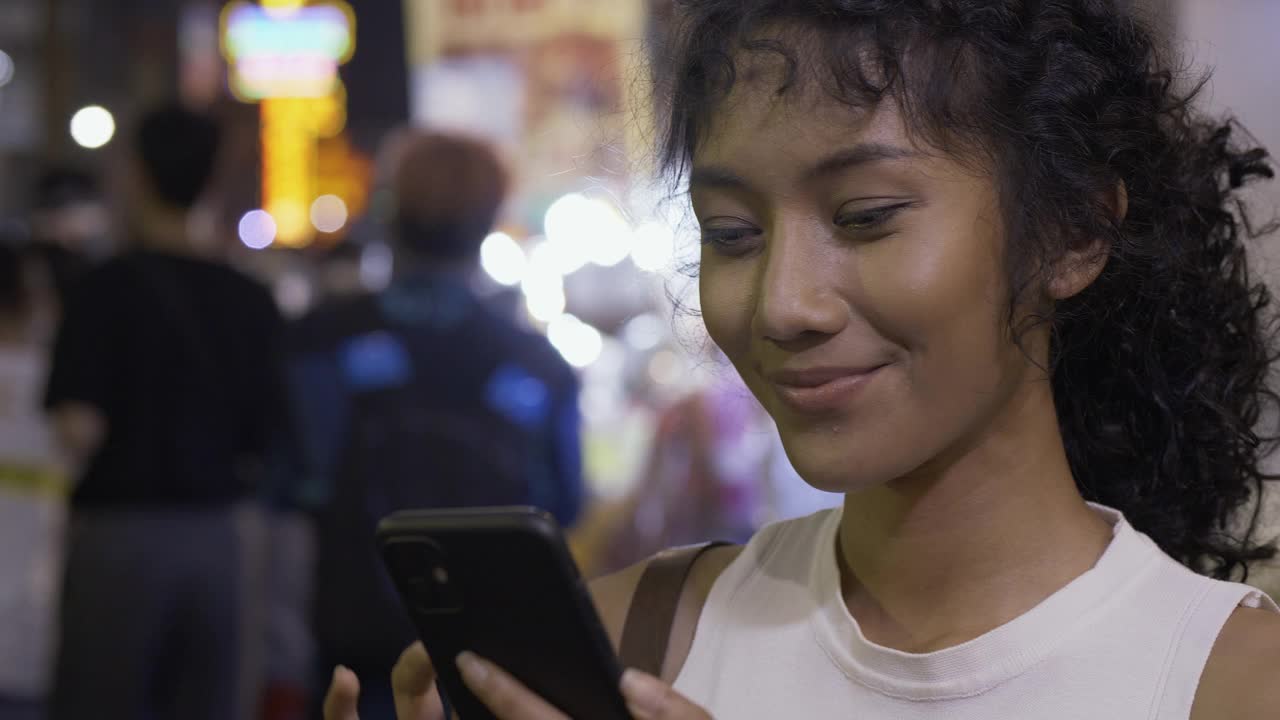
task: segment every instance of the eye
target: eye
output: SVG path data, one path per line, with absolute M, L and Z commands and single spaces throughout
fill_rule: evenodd
M 733 256 L 745 254 L 755 246 L 761 231 L 753 226 L 745 224 L 740 219 L 722 218 L 712 218 L 702 223 L 701 240 L 703 246 L 725 255 Z M 737 223 L 731 225 L 724 222 Z
M 915 203 L 907 201 L 874 207 L 852 208 L 845 210 L 850 206 L 847 205 L 838 212 L 833 222 L 839 227 L 853 231 L 864 231 L 876 229 L 891 219 L 902 210 L 911 207 Z

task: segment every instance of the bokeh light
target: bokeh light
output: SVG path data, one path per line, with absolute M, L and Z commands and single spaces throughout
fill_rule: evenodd
M 389 246 L 381 242 L 375 242 L 366 246 L 361 253 L 359 264 L 359 273 L 361 285 L 369 292 L 378 292 L 388 287 L 392 279 L 394 271 L 394 256 Z
M 97 149 L 107 144 L 115 134 L 116 126 L 114 118 L 110 112 L 101 106 L 94 105 L 82 108 L 73 115 L 70 125 L 70 132 L 74 141 L 81 146 L 88 149 Z
M 568 314 L 561 314 L 550 321 L 547 327 L 547 338 L 569 364 L 577 368 L 584 368 L 590 365 L 600 357 L 603 347 L 603 338 L 595 328 Z
M 589 198 L 577 193 L 570 193 L 556 200 L 549 208 L 544 219 L 544 228 L 548 242 L 554 251 L 557 265 L 563 275 L 569 275 L 590 262 L 605 267 L 617 265 L 629 255 L 633 242 L 633 234 L 628 224 L 614 205 L 602 199 Z
M 603 267 L 612 267 L 625 260 L 631 252 L 634 235 L 630 226 L 614 206 L 602 200 L 589 200 L 589 209 L 586 228 L 591 235 L 590 254 L 590 261 Z
M 650 222 L 643 225 L 636 230 L 631 252 L 631 258 L 636 267 L 646 272 L 655 272 L 665 269 L 672 262 L 675 255 L 675 234 L 668 225 L 657 222 Z
M 287 17 L 297 12 L 306 4 L 306 0 L 261 0 L 260 4 L 265 12 L 270 16 L 280 18 Z
M 525 278 L 521 285 L 528 312 L 534 319 L 545 323 L 551 321 L 564 311 L 566 303 L 562 280 L 559 276 L 531 275 Z
M 274 242 L 277 232 L 277 225 L 274 219 L 268 212 L 259 209 L 250 211 L 241 218 L 238 225 L 238 234 L 241 242 L 248 248 L 258 250 L 268 247 Z
M 557 199 L 549 208 L 544 219 L 544 230 L 547 240 L 548 254 L 554 253 L 556 267 L 562 274 L 569 274 L 584 266 L 589 261 L 590 249 L 590 237 L 585 227 L 584 219 L 589 213 L 589 202 L 583 195 L 572 193 Z
M 2 50 L 0 50 L 0 88 L 8 85 L 13 79 L 15 72 L 15 65 L 12 57 Z
M 287 195 L 278 195 L 267 204 L 265 209 L 275 221 L 277 229 L 275 242 L 288 247 L 300 247 L 306 245 L 313 235 L 309 209 L 305 198 L 295 199 Z
M 481 266 L 494 281 L 505 286 L 514 286 L 520 284 L 524 278 L 527 262 L 523 249 L 511 236 L 500 232 L 495 232 L 486 237 L 481 246 L 480 253 Z
M 563 312 L 566 304 L 563 277 L 560 263 L 562 259 L 550 241 L 544 241 L 535 244 L 530 250 L 524 275 L 520 284 L 530 316 L 543 323 L 549 322 Z
M 648 373 L 651 380 L 657 385 L 674 385 L 680 380 L 684 371 L 679 357 L 674 353 L 668 350 L 661 350 L 654 354 L 648 365 Z
M 328 194 L 319 197 L 312 203 L 309 214 L 312 225 L 319 231 L 323 233 L 336 233 L 346 225 L 348 218 L 348 210 L 344 201 L 336 195 Z
M 634 349 L 642 352 L 650 350 L 658 346 L 662 341 L 666 332 L 667 326 L 659 317 L 650 313 L 646 313 L 637 316 L 628 321 L 624 327 L 622 334 L 625 341 Z
M 274 295 L 278 305 L 286 317 L 299 317 L 304 314 L 311 304 L 313 299 L 313 287 L 306 277 L 296 272 L 285 272 L 277 280 L 274 285 Z

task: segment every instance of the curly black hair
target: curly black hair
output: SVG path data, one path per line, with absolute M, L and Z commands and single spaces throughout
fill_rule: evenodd
M 1273 176 L 1264 150 L 1238 144 L 1238 127 L 1204 118 L 1191 106 L 1203 82 L 1182 91 L 1153 30 L 1116 0 L 678 0 L 674 24 L 657 49 L 653 80 L 659 99 L 663 166 L 677 178 L 685 173 L 714 113 L 736 81 L 740 53 L 776 55 L 788 69 L 777 90 L 784 94 L 802 73 L 851 109 L 866 109 L 887 98 L 899 103 L 912 136 L 990 168 L 997 179 L 1009 241 L 1006 260 L 1010 338 L 1020 343 L 1030 321 L 1050 324 L 1050 374 L 1059 421 L 1073 474 L 1084 497 L 1116 508 L 1171 555 L 1196 571 L 1224 578 L 1248 573 L 1248 562 L 1272 556 L 1275 548 L 1254 542 L 1259 501 L 1250 515 L 1242 511 L 1271 478 L 1259 464 L 1276 440 L 1257 431 L 1280 401 L 1266 383 L 1275 345 L 1269 292 L 1249 274 L 1244 241 L 1264 231 L 1251 226 L 1236 192 L 1250 179 Z M 1100 237 L 1110 242 L 1105 268 L 1087 290 L 1051 308 L 1030 308 L 1047 270 L 1070 249 Z M 1117 221 L 1117 187 L 1127 192 L 1127 215 Z M 1248 527 L 1232 534 L 1244 514 Z

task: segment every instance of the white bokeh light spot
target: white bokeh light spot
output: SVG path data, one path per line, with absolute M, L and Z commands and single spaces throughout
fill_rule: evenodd
M 312 203 L 309 214 L 312 225 L 319 231 L 323 233 L 336 233 L 346 225 L 348 218 L 348 210 L 344 201 L 336 195 L 327 194 L 317 197 Z
M 238 233 L 240 241 L 248 248 L 258 250 L 268 247 L 274 242 L 277 232 L 277 225 L 273 217 L 263 209 L 248 211 L 240 220 L 238 226 Z
M 114 118 L 110 112 L 101 106 L 94 105 L 82 108 L 73 115 L 70 125 L 70 132 L 73 139 L 78 145 L 88 149 L 96 149 L 105 146 L 115 134 L 116 126 Z
M 600 357 L 603 347 L 603 338 L 597 329 L 568 314 L 562 314 L 550 321 L 547 328 L 547 338 L 569 364 L 577 368 L 584 368 L 592 364 Z
M 523 250 L 515 240 L 505 233 L 495 232 L 486 237 L 481 246 L 480 257 L 482 268 L 497 283 L 507 286 L 519 285 L 525 277 L 527 260 Z
M 9 84 L 13 79 L 15 72 L 15 65 L 12 57 L 0 49 L 0 88 Z
M 646 272 L 655 272 L 665 269 L 675 258 L 675 234 L 668 225 L 657 222 L 650 222 L 643 225 L 636 230 L 631 252 L 631 258 L 636 267 Z
M 549 246 L 554 254 L 556 265 L 563 275 L 571 274 L 590 262 L 607 268 L 616 265 L 626 258 L 631 251 L 633 236 L 630 226 L 613 204 L 601 199 L 588 198 L 578 193 L 570 193 L 558 199 L 549 207 L 544 220 L 544 228 Z
M 668 327 L 660 318 L 653 314 L 646 313 L 637 316 L 628 321 L 623 329 L 623 339 L 634 349 L 642 352 L 654 349 L 663 341 Z

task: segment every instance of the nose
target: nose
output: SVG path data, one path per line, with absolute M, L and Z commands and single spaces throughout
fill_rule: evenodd
M 801 224 L 785 226 L 776 222 L 767 243 L 763 262 L 759 265 L 754 319 L 756 334 L 779 345 L 812 342 L 837 334 L 846 326 L 849 316 L 848 307 L 839 289 L 841 263 L 828 239 Z

